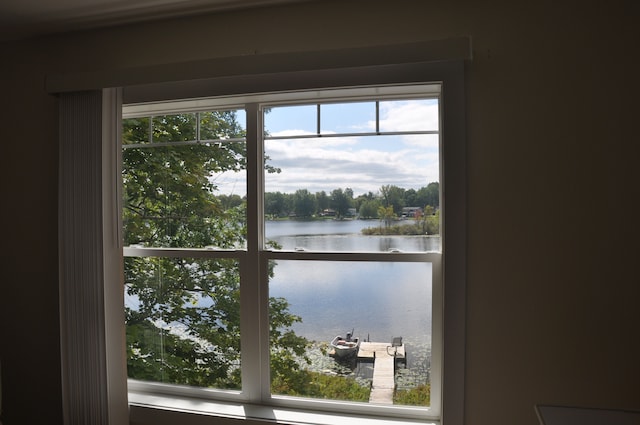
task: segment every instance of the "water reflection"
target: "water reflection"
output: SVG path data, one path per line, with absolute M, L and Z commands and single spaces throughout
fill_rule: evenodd
M 325 221 L 266 221 L 266 239 L 276 241 L 283 250 L 295 250 L 300 248 L 312 251 L 348 251 L 387 252 L 395 249 L 405 252 L 424 252 L 440 250 L 440 236 L 410 236 L 390 235 L 380 236 L 376 235 L 368 236 L 361 233 L 362 228 L 377 227 L 381 224 L 378 220 L 348 220 L 342 221 L 329 220 Z
M 270 285 L 270 296 L 285 297 L 290 304 L 292 313 L 303 317 L 303 322 L 295 325 L 295 331 L 312 340 L 327 341 L 354 328 L 356 336 L 377 341 L 389 341 L 396 336 L 403 336 L 406 342 L 426 343 L 430 336 L 431 322 L 431 263 L 329 262 L 278 260 Z

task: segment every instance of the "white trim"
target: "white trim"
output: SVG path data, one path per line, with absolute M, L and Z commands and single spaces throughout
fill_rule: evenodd
M 257 103 L 246 104 L 247 164 L 247 254 L 245 261 L 241 262 L 241 284 L 240 297 L 241 335 L 242 387 L 250 401 L 261 400 L 268 388 L 269 360 L 268 362 L 269 344 L 268 302 L 263 301 L 268 290 L 262 276 L 266 276 L 260 253 L 264 236 L 261 220 L 263 177 L 262 169 L 263 159 L 261 146 L 261 118 Z
M 215 423 L 219 425 L 236 424 L 244 422 L 261 423 L 325 425 L 438 425 L 439 421 L 420 419 L 411 419 L 392 417 L 376 417 L 365 414 L 351 415 L 290 408 L 274 407 L 251 404 L 224 403 L 177 396 L 166 396 L 141 392 L 131 393 L 131 421 L 135 423 L 161 425 L 173 425 L 177 423 L 184 425 L 197 425 Z
M 124 302 L 123 248 L 121 235 L 122 223 L 120 210 L 121 188 L 119 184 L 121 172 L 121 131 L 117 130 L 121 128 L 122 89 L 104 89 L 102 96 L 102 195 L 104 288 L 106 368 L 107 372 L 108 413 L 109 423 L 113 425 L 128 423 L 128 402 L 126 354 L 122 347 L 126 347 L 126 331 L 122 324 L 125 320 L 123 307 Z

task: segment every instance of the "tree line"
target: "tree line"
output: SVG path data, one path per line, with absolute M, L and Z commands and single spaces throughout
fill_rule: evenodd
M 322 216 L 335 216 L 339 218 L 350 217 L 356 215 L 360 218 L 367 219 L 386 218 L 381 215 L 384 207 L 387 216 L 391 213 L 397 217 L 401 217 L 404 207 L 418 207 L 427 213 L 428 209 L 432 213 L 439 209 L 439 182 L 433 182 L 417 190 L 401 188 L 395 185 L 383 185 L 377 193 L 370 192 L 355 197 L 352 188 L 338 188 L 329 192 L 323 191 L 312 193 L 306 189 L 299 189 L 294 193 L 270 192 L 265 193 L 264 202 L 264 211 L 267 216 L 274 218 L 295 216 L 301 218 L 306 218 Z

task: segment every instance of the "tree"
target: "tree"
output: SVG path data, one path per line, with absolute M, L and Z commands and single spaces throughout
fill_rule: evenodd
M 410 188 L 410 189 L 405 190 L 404 195 L 404 199 L 403 201 L 404 205 L 408 207 L 419 206 L 422 204 L 417 201 L 417 193 L 415 189 Z
M 328 195 L 327 195 L 325 191 L 319 191 L 321 192 L 316 192 L 315 196 L 316 196 L 317 207 L 319 212 L 321 212 L 324 210 L 329 208 L 330 203 L 330 199 Z
M 373 192 L 369 191 L 368 193 L 359 195 L 358 197 L 354 199 L 354 207 L 359 211 L 361 207 L 364 202 L 373 200 L 378 198 Z
M 385 224 L 385 228 L 389 228 L 391 224 L 391 223 L 396 216 L 393 210 L 393 208 L 390 204 L 390 206 L 380 206 L 378 209 L 378 217 L 382 220 L 383 220 Z
M 312 194 L 306 189 L 300 189 L 295 192 L 294 197 L 294 208 L 297 216 L 302 217 L 312 217 L 316 210 L 316 197 Z
M 404 195 L 405 189 L 399 187 L 394 185 L 386 185 L 382 186 L 380 190 L 383 203 L 384 206 L 391 206 L 393 210 L 396 215 L 400 216 L 402 212 L 402 208 L 404 207 Z
M 239 269 L 236 259 L 199 259 L 164 257 L 126 257 L 125 262 L 125 276 L 127 295 L 130 301 L 126 309 L 128 367 L 129 377 L 165 382 L 221 388 L 240 388 L 240 319 L 239 315 L 240 283 Z M 238 197 L 219 194 L 215 179 L 217 174 L 246 169 L 246 154 L 244 142 L 178 144 L 174 142 L 195 140 L 195 113 L 157 117 L 128 119 L 123 121 L 123 176 L 125 205 L 123 215 L 125 245 L 139 244 L 156 247 L 199 247 L 214 246 L 231 250 L 244 245 L 246 232 L 246 202 Z M 287 377 L 299 367 L 292 356 L 303 356 L 307 340 L 292 333 L 290 326 L 301 318 L 291 314 L 286 299 L 269 298 L 272 354 L 271 358 L 274 375 Z M 200 139 L 205 140 L 224 138 L 234 139 L 244 135 L 244 131 L 238 123 L 234 112 L 215 112 L 200 113 Z M 168 145 L 157 144 L 163 142 L 173 142 Z M 268 171 L 278 171 L 266 166 Z
M 429 205 L 436 209 L 439 207 L 439 182 L 431 182 L 425 187 L 420 188 L 416 193 L 416 206 Z
M 264 204 L 265 214 L 272 216 L 278 217 L 282 217 L 287 215 L 291 208 L 288 201 L 288 195 L 284 194 L 280 192 L 269 192 L 265 193 L 264 200 Z
M 353 200 L 352 198 L 353 194 L 352 190 L 348 188 L 344 191 L 340 188 L 335 189 L 331 192 L 330 203 L 331 207 L 336 210 L 336 212 L 339 217 L 343 217 L 347 215 L 349 210 L 351 207 Z
M 378 200 L 366 200 L 362 202 L 359 211 L 359 216 L 364 219 L 377 218 L 378 216 L 378 210 L 381 205 Z
M 224 209 L 228 209 L 241 206 L 245 200 L 240 197 L 239 195 L 235 194 L 228 195 L 220 194 L 218 198 L 221 204 Z

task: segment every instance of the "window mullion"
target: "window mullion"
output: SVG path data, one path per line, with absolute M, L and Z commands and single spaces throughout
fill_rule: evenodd
M 262 249 L 264 236 L 263 226 L 261 218 L 262 204 L 262 195 L 264 184 L 264 180 L 262 171 L 264 162 L 262 127 L 262 120 L 259 109 L 257 104 L 248 104 L 246 107 L 246 122 L 247 178 L 247 248 L 248 252 L 258 251 Z
M 241 334 L 242 380 L 243 392 L 250 401 L 258 402 L 269 393 L 268 356 L 269 351 L 268 328 L 267 274 L 264 266 L 256 267 L 255 264 L 262 264 L 261 257 L 264 235 L 261 217 L 263 178 L 262 120 L 257 104 L 250 104 L 246 106 L 247 152 L 247 254 L 245 261 L 241 261 Z

